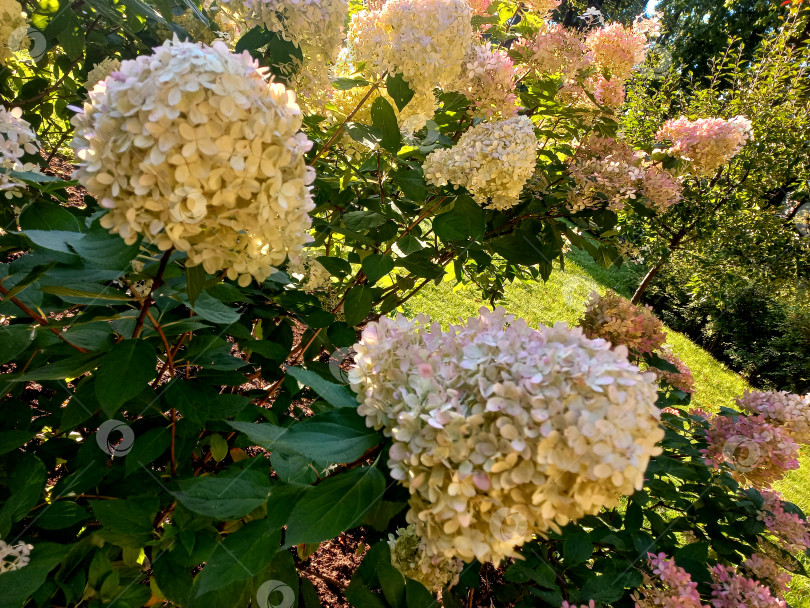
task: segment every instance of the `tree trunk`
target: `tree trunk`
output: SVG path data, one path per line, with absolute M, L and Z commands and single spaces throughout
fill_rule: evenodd
M 660 271 L 663 265 L 663 260 L 651 267 L 640 284 L 632 297 L 631 302 L 635 304 L 638 304 L 652 281 Z

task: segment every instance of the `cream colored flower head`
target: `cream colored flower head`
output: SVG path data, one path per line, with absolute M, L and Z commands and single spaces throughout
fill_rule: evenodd
M 27 24 L 26 15 L 23 11 L 20 3 L 15 0 L 0 0 L 0 65 L 4 65 L 11 58 L 17 44 L 13 39 L 20 36 L 15 32 L 21 28 L 25 28 Z
M 87 79 L 84 86 L 88 91 L 93 89 L 96 84 L 104 80 L 114 72 L 120 69 L 121 65 L 121 61 L 112 57 L 108 57 L 99 63 L 94 65 L 92 69 L 88 73 Z
M 355 349 L 357 366 L 349 374 L 352 387 L 358 394 L 358 412 L 393 440 L 388 459 L 392 475 L 411 491 L 408 519 L 424 542 L 428 557 L 499 562 L 532 537 L 618 504 L 620 497 L 641 489 L 649 459 L 662 451 L 656 444 L 663 438 L 653 374 L 643 374 L 628 361 L 626 347 L 612 349 L 608 341 L 587 339 L 580 330 L 560 324 L 535 330 L 501 310 L 490 311 L 484 308 L 464 325 L 451 325 L 446 332 L 422 314 L 414 320 L 384 318 L 368 325 Z
M 423 166 L 426 181 L 437 186 L 451 184 L 457 187 L 465 187 L 480 205 L 497 209 L 507 209 L 517 205 L 524 186 L 535 170 L 537 141 L 531 120 L 524 115 L 506 119 L 480 123 L 464 133 L 454 147 L 447 149 L 437 149 L 429 154 Z
M 27 186 L 24 182 L 12 176 L 9 172 L 14 171 L 20 172 L 39 171 L 38 166 L 21 160 L 27 154 L 36 154 L 38 150 L 38 144 L 35 133 L 28 122 L 22 118 L 22 111 L 19 107 L 8 110 L 0 105 L 0 192 L 7 198 L 18 197 Z
M 290 254 L 297 254 L 308 240 L 309 211 L 314 207 L 309 190 L 315 172 L 306 166 L 304 155 L 312 144 L 300 130 L 303 119 L 294 94 L 281 84 L 270 81 L 247 52 L 233 55 L 221 41 L 209 46 L 174 40 L 154 49 L 154 53 L 123 62 L 118 71 L 94 88 L 83 108 L 72 120 L 76 130 L 72 144 L 79 162 L 75 176 L 108 212 L 101 220 L 103 226 L 121 235 L 127 243 L 134 243 L 140 234 L 164 250 L 173 247 L 188 254 L 189 265 L 202 265 L 209 274 L 225 269 L 227 277 L 247 286 L 252 277 L 261 282 Z
M 447 586 L 452 586 L 456 584 L 463 569 L 463 561 L 456 559 L 450 559 L 442 557 L 428 557 L 426 550 L 426 545 L 416 532 L 415 526 L 411 524 L 405 528 L 399 528 L 395 534 L 388 534 L 388 544 L 390 549 L 392 565 L 405 577 L 419 582 L 431 591 L 436 592 Z

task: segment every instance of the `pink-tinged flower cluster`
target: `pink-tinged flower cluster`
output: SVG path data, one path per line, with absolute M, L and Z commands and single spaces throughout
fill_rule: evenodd
M 663 324 L 654 314 L 649 306 L 638 306 L 609 289 L 603 296 L 594 291 L 590 296 L 584 316 L 579 322 L 579 326 L 583 328 L 585 335 L 590 338 L 603 338 L 615 347 L 624 346 L 636 354 L 652 353 L 662 347 L 666 339 Z
M 752 574 L 755 579 L 766 584 L 774 590 L 780 597 L 789 590 L 789 586 L 793 576 L 788 572 L 782 569 L 770 556 L 759 553 L 754 553 L 744 562 L 743 567 Z
M 741 483 L 747 483 L 757 488 L 770 488 L 771 484 L 781 479 L 787 471 L 799 468 L 798 447 L 781 427 L 770 425 L 763 416 L 735 416 L 715 415 L 709 419 L 709 428 L 706 432 L 708 447 L 702 450 L 706 465 L 717 468 L 724 464 L 728 465 L 734 478 Z
M 412 321 L 401 316 L 369 324 L 355 347 L 357 367 L 349 372 L 350 383 L 358 395 L 358 413 L 393 439 L 388 462 L 392 475 L 410 490 L 410 508 L 407 518 L 425 542 L 428 555 L 497 562 L 516 553 L 513 549 L 538 534 L 618 504 L 620 497 L 642 487 L 649 458 L 662 452 L 656 444 L 663 438 L 652 377 L 628 362 L 626 348 L 611 349 L 607 341 L 587 339 L 580 330 L 561 324 L 536 330 L 502 310 L 481 309 L 479 316 L 445 330 L 422 314 Z
M 644 573 L 643 585 L 634 594 L 635 608 L 708 608 L 702 604 L 697 588 L 697 583 L 692 581 L 690 574 L 676 564 L 674 560 L 667 557 L 665 553 L 653 554 L 649 552 L 647 561 L 652 574 Z
M 562 603 L 561 608 L 595 608 L 595 602 L 592 598 L 587 604 L 578 605 L 569 603 L 570 602 L 564 601 Z
M 688 393 L 694 393 L 694 380 L 688 366 L 679 358 L 670 351 L 664 350 L 660 354 L 661 357 L 676 367 L 679 371 L 673 372 L 657 369 L 650 370 L 655 373 L 659 380 L 663 380 L 673 388 Z
M 810 443 L 810 395 L 801 396 L 784 391 L 779 392 L 775 391 L 762 392 L 758 391 L 746 391 L 743 396 L 737 399 L 737 405 L 746 412 L 763 415 L 771 424 L 782 426 L 797 443 L 806 444 Z
M 586 88 L 591 91 L 596 101 L 601 105 L 611 108 L 619 108 L 624 102 L 626 93 L 622 81 L 617 78 L 607 79 L 600 74 L 589 79 L 586 83 Z
M 611 77 L 622 81 L 626 80 L 631 76 L 633 68 L 644 61 L 647 48 L 647 39 L 644 33 L 635 31 L 619 23 L 612 23 L 601 28 L 597 28 L 591 31 L 586 38 L 585 43 L 592 53 L 594 62 L 600 71 L 607 70 Z
M 544 16 L 550 12 L 558 8 L 562 0 L 525 0 L 524 3 L 530 11 L 536 13 L 537 15 Z
M 505 118 L 511 117 L 517 114 L 517 96 L 515 92 L 515 68 L 512 60 L 505 51 L 492 48 L 489 43 L 472 46 L 464 61 L 459 79 L 453 88 L 471 100 L 475 109 L 474 114 L 488 119 L 497 114 Z
M 656 165 L 650 165 L 644 171 L 644 175 L 642 180 L 641 191 L 651 207 L 656 209 L 661 212 L 665 212 L 671 206 L 680 202 L 681 198 L 682 187 L 681 183 L 665 170 L 660 168 Z
M 714 581 L 712 585 L 712 598 L 710 602 L 713 608 L 787 608 L 785 601 L 778 597 L 774 596 L 769 588 L 761 584 L 756 580 L 745 576 L 726 566 L 718 564 L 712 568 L 712 577 Z
M 749 139 L 753 139 L 751 121 L 741 115 L 728 120 L 717 118 L 709 118 L 692 121 L 682 117 L 665 122 L 656 135 L 658 141 L 671 141 L 671 146 L 667 149 L 668 154 L 682 158 L 690 163 L 694 171 L 703 175 L 708 175 L 737 155 Z
M 483 16 L 487 14 L 488 9 L 492 2 L 492 0 L 468 0 L 468 3 L 472 11 L 473 15 Z
M 568 205 L 573 212 L 588 208 L 606 207 L 614 211 L 621 211 L 629 200 L 640 199 L 646 206 L 662 211 L 681 200 L 681 188 L 679 182 L 665 171 L 654 166 L 645 165 L 642 153 L 634 150 L 626 143 L 611 138 L 592 135 L 582 143 L 569 164 L 569 174 L 577 186 L 571 190 L 568 197 Z M 580 85 L 572 85 L 575 89 Z
M 810 524 L 795 513 L 789 513 L 784 508 L 780 493 L 773 491 L 765 490 L 761 492 L 764 499 L 764 504 L 758 515 L 759 519 L 763 521 L 769 534 L 775 537 L 777 545 L 786 551 L 793 554 L 805 552 L 810 546 Z
M 535 75 L 561 75 L 566 82 L 576 81 L 577 73 L 589 65 L 591 60 L 584 43 L 576 31 L 567 29 L 560 24 L 544 24 L 538 32 L 531 38 L 519 40 L 512 45 L 511 53 Z

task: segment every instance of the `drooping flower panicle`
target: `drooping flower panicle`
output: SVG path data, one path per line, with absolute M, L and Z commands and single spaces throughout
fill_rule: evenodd
M 783 427 L 790 436 L 798 443 L 806 444 L 810 443 L 810 395 L 801 396 L 784 391 L 750 391 L 746 390 L 742 397 L 738 398 L 736 403 L 742 410 L 750 413 L 763 415 L 770 424 Z
M 391 554 L 391 564 L 405 577 L 420 582 L 428 589 L 435 592 L 447 586 L 452 586 L 456 584 L 464 565 L 462 561 L 457 559 L 450 559 L 440 556 L 428 557 L 426 550 L 426 545 L 416 532 L 415 526 L 411 524 L 404 528 L 397 529 L 396 534 L 388 534 L 388 543 Z
M 252 277 L 261 282 L 291 253 L 296 254 L 310 237 L 306 234 L 311 222 L 308 212 L 314 207 L 308 187 L 315 176 L 302 157 L 312 144 L 300 131 L 302 117 L 293 93 L 280 84 L 269 81 L 247 52 L 240 55 L 230 53 L 223 42 L 215 42 L 212 47 L 173 40 L 155 49 L 154 54 L 123 62 L 119 70 L 92 91 L 83 109 L 72 120 L 76 128 L 73 147 L 80 162 L 75 176 L 108 212 L 100 222 L 132 244 L 141 235 L 165 251 L 172 247 L 188 253 L 189 265 L 202 265 L 209 274 L 225 269 L 229 278 L 247 286 Z
M 588 302 L 585 313 L 579 324 L 589 338 L 603 338 L 616 347 L 622 345 L 639 354 L 651 353 L 662 348 L 666 339 L 663 324 L 654 314 L 650 307 L 636 305 L 609 289 L 603 296 L 593 291 Z
M 369 324 L 355 348 L 357 367 L 350 372 L 351 387 L 358 392 L 359 412 L 373 428 L 381 429 L 394 440 L 388 457 L 392 475 L 411 490 L 409 520 L 426 544 L 428 555 L 494 562 L 515 554 L 514 547 L 541 533 L 618 503 L 620 496 L 640 489 L 649 458 L 661 452 L 656 444 L 663 436 L 652 378 L 628 362 L 626 348 L 612 349 L 607 341 L 587 339 L 579 329 L 570 329 L 564 324 L 533 330 L 523 321 L 506 315 L 504 309 L 481 309 L 479 316 L 443 331 L 422 314 L 411 322 L 402 316 Z
M 423 166 L 426 181 L 437 186 L 450 185 L 465 187 L 480 205 L 502 210 L 516 205 L 524 186 L 535 170 L 537 141 L 531 120 L 523 115 L 507 119 L 480 123 L 464 133 L 453 148 L 437 149 L 429 154 Z
M 710 174 L 736 156 L 747 142 L 753 138 L 751 121 L 741 115 L 728 120 L 717 118 L 698 119 L 693 121 L 683 117 L 665 122 L 656 135 L 657 141 L 671 141 L 671 146 L 667 149 L 668 154 L 687 160 L 696 172 L 703 175 Z
M 19 107 L 8 110 L 0 105 L 0 191 L 9 199 L 19 195 L 26 188 L 26 184 L 19 179 L 12 176 L 8 171 L 39 171 L 38 167 L 32 163 L 23 161 L 23 157 L 27 154 L 35 154 L 38 150 L 38 144 L 36 135 L 29 122 L 22 118 L 22 111 Z

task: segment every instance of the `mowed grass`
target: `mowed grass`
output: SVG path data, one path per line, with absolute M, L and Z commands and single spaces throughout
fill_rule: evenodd
M 523 318 L 533 326 L 563 322 L 575 325 L 583 313 L 588 295 L 595 290 L 601 293 L 610 288 L 628 297 L 634 287 L 633 280 L 623 268 L 602 269 L 585 255 L 574 253 L 567 258 L 564 272 L 556 268 L 548 282 L 514 282 L 507 287 L 504 300 L 499 303 L 510 313 Z M 667 344 L 691 369 L 695 382 L 692 405 L 714 413 L 722 406 L 734 407 L 735 398 L 751 387 L 745 380 L 682 334 L 667 329 Z M 410 317 L 418 313 L 426 313 L 444 326 L 475 315 L 482 306 L 489 306 L 475 286 L 454 287 L 454 281 L 448 280 L 437 286 L 431 284 L 404 305 L 403 313 Z M 802 450 L 801 468 L 788 474 L 775 488 L 783 494 L 784 498 L 796 504 L 806 513 L 810 513 L 810 449 L 806 448 Z M 810 608 L 810 580 L 797 576 L 786 599 L 793 608 Z

